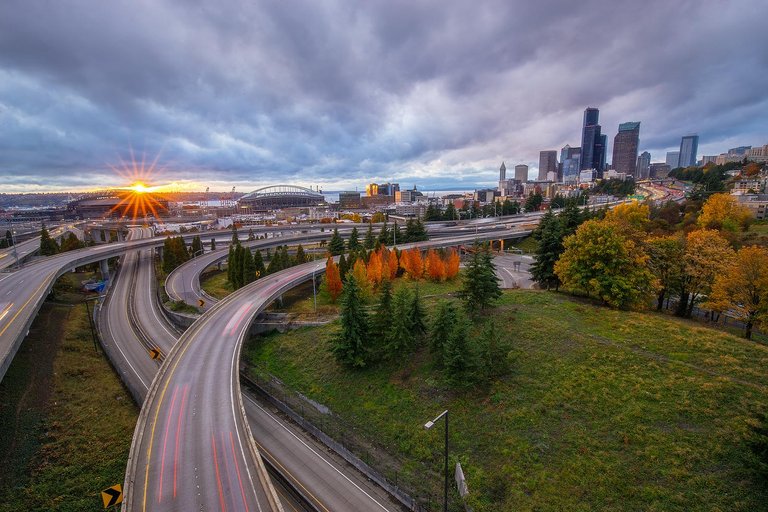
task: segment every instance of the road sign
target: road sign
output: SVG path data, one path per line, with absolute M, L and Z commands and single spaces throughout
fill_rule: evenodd
M 205 303 L 206 302 L 202 299 L 199 299 L 198 302 L 200 308 L 204 307 Z
M 116 505 L 122 503 L 123 499 L 122 487 L 120 483 L 115 485 L 100 492 L 103 502 L 103 506 L 105 509 Z
M 159 358 L 162 354 L 162 352 L 157 348 L 153 348 L 149 351 L 150 353 L 151 359 L 155 360 Z

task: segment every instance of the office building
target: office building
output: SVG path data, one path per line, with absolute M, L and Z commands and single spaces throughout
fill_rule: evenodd
M 632 176 L 636 175 L 638 152 L 640 122 L 626 122 L 619 125 L 618 132 L 614 138 L 612 167 L 617 173 L 621 173 Z
M 499 182 L 498 187 L 499 191 L 503 196 L 504 194 L 505 187 L 506 181 L 506 167 L 504 162 L 502 162 L 502 163 L 499 170 Z
M 359 208 L 361 205 L 361 193 L 358 191 L 343 191 L 339 193 L 339 206 L 342 208 Z
M 528 181 L 528 173 L 529 169 L 528 165 L 523 164 L 515 165 L 515 179 L 524 183 Z
M 671 169 L 674 169 L 680 167 L 679 162 L 680 158 L 680 152 L 678 151 L 666 152 L 666 164 L 670 166 Z
M 544 181 L 549 179 L 549 173 L 553 173 L 557 177 L 557 152 L 554 150 L 548 150 L 546 151 L 540 151 L 538 178 L 539 181 Z
M 705 156 L 707 155 L 703 156 L 702 157 L 701 162 L 700 162 L 702 166 L 706 165 L 710 163 L 715 164 L 717 159 L 717 155 Z
M 561 150 L 558 181 L 567 182 L 572 182 L 577 181 L 580 169 L 581 148 L 577 147 L 573 148 L 566 144 Z
M 678 167 L 684 167 L 695 166 L 697 161 L 698 140 L 699 140 L 698 135 L 691 135 L 685 136 L 681 139 Z
M 635 180 L 647 179 L 650 175 L 649 173 L 650 167 L 651 156 L 649 152 L 645 151 L 637 158 Z
M 584 112 L 584 116 L 582 136 L 580 170 L 595 169 L 598 178 L 602 177 L 602 172 L 605 167 L 605 152 L 607 140 L 606 136 L 601 134 L 601 127 L 598 123 L 599 115 L 599 109 L 595 108 L 587 108 Z

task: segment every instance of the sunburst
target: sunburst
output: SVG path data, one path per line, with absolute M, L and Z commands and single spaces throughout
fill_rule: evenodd
M 112 170 L 125 181 L 132 184 L 130 186 L 118 188 L 117 193 L 121 200 L 107 213 L 107 217 L 116 212 L 131 216 L 134 220 L 146 217 L 150 214 L 155 217 L 159 216 L 159 211 L 167 209 L 159 202 L 157 193 L 160 186 L 148 186 L 154 173 L 158 172 L 159 152 L 149 165 L 146 160 L 146 155 L 142 154 L 141 160 L 137 161 L 131 148 L 130 153 L 130 163 L 126 163 L 120 156 L 121 166 L 108 165 Z

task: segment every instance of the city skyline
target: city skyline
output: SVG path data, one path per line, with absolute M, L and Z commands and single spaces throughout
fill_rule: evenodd
M 215 11 L 159 1 L 136 10 L 128 3 L 80 6 L 51 5 L 43 12 L 26 3 L 10 1 L 0 7 L 0 189 L 5 192 L 90 189 L 126 185 L 113 171 L 134 152 L 136 158 L 158 159 L 157 184 L 174 183 L 180 188 L 224 190 L 235 184 L 241 190 L 284 181 L 336 191 L 371 182 L 394 181 L 429 189 L 452 189 L 497 183 L 499 162 L 528 165 L 532 178 L 537 172 L 540 151 L 580 146 L 583 110 L 597 106 L 609 156 L 618 125 L 631 119 L 643 122 L 639 152 L 650 151 L 654 163 L 679 147 L 682 136 L 699 133 L 698 155 L 718 154 L 741 144 L 765 145 L 768 125 L 756 114 L 764 110 L 768 68 L 762 51 L 768 37 L 759 27 L 761 17 L 742 14 L 768 10 L 762 3 L 670 5 L 661 2 L 612 8 L 613 4 L 592 1 L 578 8 L 564 2 L 560 7 L 498 4 L 404 5 L 398 10 L 387 4 L 309 4 L 305 6 L 255 5 Z M 630 15 L 636 21 L 623 32 L 593 31 L 589 47 L 575 43 L 589 26 L 612 26 Z M 552 26 L 558 38 L 538 38 L 541 24 Z M 753 34 L 749 40 L 731 37 L 735 29 Z M 586 63 L 576 74 L 571 68 L 574 61 Z M 237 20 L 224 17 L 227 11 L 238 12 Z M 675 19 L 690 20 L 683 30 Z

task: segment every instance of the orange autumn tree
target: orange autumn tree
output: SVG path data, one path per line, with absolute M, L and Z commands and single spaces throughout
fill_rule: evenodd
M 366 270 L 368 280 L 374 288 L 378 287 L 384 277 L 384 269 L 382 259 L 382 251 L 380 250 L 371 253 L 369 259 Z
M 446 279 L 452 279 L 458 275 L 460 266 L 460 257 L 455 249 L 451 249 L 448 255 L 447 260 L 445 265 L 446 275 Z
M 426 274 L 430 280 L 438 282 L 446 280 L 446 266 L 439 253 L 437 253 L 433 248 L 427 251 L 425 266 Z
M 331 302 L 335 303 L 343 288 L 338 265 L 333 260 L 333 258 L 328 258 L 326 265 L 326 274 L 325 279 L 326 287 L 330 296 Z
M 388 272 L 388 276 L 390 280 L 396 279 L 399 268 L 399 263 L 397 253 L 394 251 L 382 246 L 382 250 L 385 257 L 385 266 Z
M 424 269 L 423 260 L 421 255 L 421 251 L 417 248 L 413 248 L 404 251 L 401 253 L 400 264 L 409 279 L 415 280 L 419 280 L 422 278 Z

